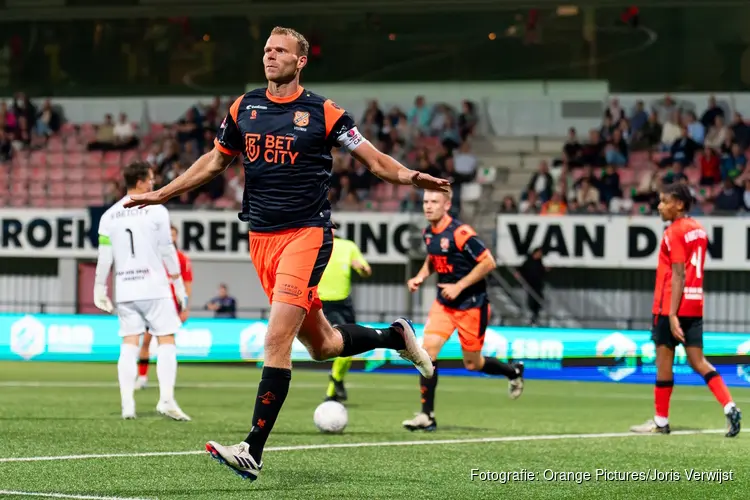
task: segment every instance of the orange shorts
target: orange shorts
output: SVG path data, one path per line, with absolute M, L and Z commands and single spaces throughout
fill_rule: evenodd
M 457 328 L 461 345 L 463 351 L 476 352 L 481 351 L 484 343 L 485 335 L 490 315 L 490 308 L 489 304 L 479 307 L 463 310 L 448 308 L 436 300 L 430 310 L 424 329 L 424 333 L 440 336 L 447 340 Z
M 331 230 L 318 227 L 309 227 L 269 233 L 261 232 L 250 232 L 249 237 L 250 255 L 259 277 L 262 286 L 271 303 L 281 302 L 301 307 L 308 312 L 312 309 L 320 309 L 322 305 L 317 294 L 317 287 L 330 258 L 333 246 L 333 238 Z

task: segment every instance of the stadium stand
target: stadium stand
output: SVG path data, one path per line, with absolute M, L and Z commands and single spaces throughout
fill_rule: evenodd
M 76 208 L 111 203 L 125 192 L 120 179 L 120 167 L 137 159 L 149 161 L 157 171 L 157 184 L 166 183 L 184 171 L 201 154 L 211 149 L 215 132 L 231 102 L 217 98 L 209 105 L 195 104 L 175 123 L 135 124 L 123 113 L 116 120 L 108 113 L 101 123 L 71 123 L 64 120 L 64 111 L 46 100 L 40 110 L 24 93 L 18 93 L 11 103 L 0 102 L 0 203 L 6 206 Z M 370 103 L 361 121 L 364 134 L 382 149 L 413 167 L 452 179 L 458 185 L 472 181 L 477 173 L 478 160 L 472 153 L 472 140 L 478 119 L 474 104 L 467 101 L 460 112 L 440 103 L 432 105 L 417 97 L 413 108 L 407 112 L 394 108 L 384 113 L 375 101 Z M 383 183 L 348 156 L 335 153 L 331 198 L 334 207 L 342 210 L 421 211 L 421 194 L 409 186 L 394 187 Z M 171 202 L 172 207 L 188 206 L 196 208 L 236 209 L 241 202 L 244 173 L 237 163 L 223 177 Z

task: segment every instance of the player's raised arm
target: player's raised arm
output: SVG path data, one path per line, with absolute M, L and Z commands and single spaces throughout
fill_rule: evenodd
M 383 153 L 373 146 L 358 130 L 352 117 L 329 99 L 324 105 L 325 123 L 327 136 L 334 140 L 336 144 L 350 153 L 355 159 L 363 164 L 376 176 L 392 184 L 413 185 L 420 188 L 445 192 L 450 184 L 448 180 L 436 178 L 424 173 L 409 169 L 391 157 Z
M 198 158 L 187 171 L 159 190 L 137 195 L 132 195 L 130 200 L 125 203 L 126 208 L 141 206 L 162 204 L 175 197 L 201 186 L 222 173 L 243 150 L 243 139 L 236 122 L 239 104 L 243 97 L 239 97 L 234 103 L 221 125 L 215 141 L 215 148 Z
M 100 223 L 99 235 L 98 254 L 95 278 L 94 293 L 94 303 L 97 308 L 109 313 L 113 311 L 113 305 L 108 295 L 107 286 L 107 282 L 110 271 L 114 261 L 113 251 L 108 231 L 103 220 Z

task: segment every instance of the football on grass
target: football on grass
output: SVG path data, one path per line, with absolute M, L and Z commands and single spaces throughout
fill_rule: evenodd
M 314 413 L 314 422 L 319 431 L 326 433 L 342 433 L 348 422 L 348 414 L 344 405 L 335 401 L 325 401 L 318 406 Z

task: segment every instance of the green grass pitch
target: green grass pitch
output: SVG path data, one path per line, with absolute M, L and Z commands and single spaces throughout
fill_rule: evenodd
M 628 427 L 653 415 L 652 386 L 527 380 L 525 394 L 515 402 L 508 399 L 505 379 L 440 377 L 436 400 L 439 429 L 434 433 L 409 433 L 399 425 L 420 407 L 416 375 L 356 374 L 349 375 L 349 425 L 343 435 L 322 435 L 311 422 L 314 408 L 321 402 L 328 376 L 324 371 L 294 371 L 291 390 L 264 455 L 264 470 L 256 483 L 242 480 L 203 452 L 207 439 L 233 445 L 244 438 L 249 428 L 259 370 L 254 366 L 180 365 L 176 398 L 193 422 L 173 422 L 155 414 L 158 392 L 154 365 L 150 371 L 151 387 L 137 393 L 138 420 L 121 421 L 114 364 L 0 363 L 0 498 L 28 498 L 31 493 L 55 495 L 46 498 L 137 499 L 442 499 L 680 499 L 747 498 L 750 487 L 750 442 L 744 434 L 729 440 L 722 433 L 725 423 L 721 409 L 706 387 L 676 387 L 673 393 L 671 419 L 674 435 L 628 436 Z M 660 474 L 659 480 L 597 480 L 597 468 L 620 474 Z M 688 478 L 686 473 L 718 471 L 723 470 L 725 482 Z M 734 389 L 735 400 L 750 411 L 750 389 Z M 471 472 L 495 472 L 494 480 L 483 481 Z M 516 472 L 515 477 L 503 483 L 501 475 Z M 64 458 L 76 455 L 101 455 L 97 458 Z

